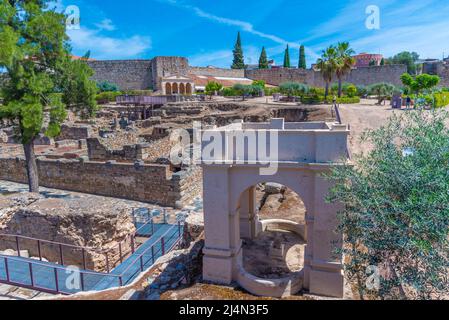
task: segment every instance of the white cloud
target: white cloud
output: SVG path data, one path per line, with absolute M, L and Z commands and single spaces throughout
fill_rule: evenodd
M 67 32 L 70 38 L 73 48 L 79 51 L 84 52 L 91 51 L 91 57 L 95 59 L 122 59 L 133 58 L 140 55 L 151 48 L 151 38 L 135 35 L 129 38 L 115 38 L 101 35 L 99 30 L 93 30 L 82 26 L 80 30 L 68 30 Z
M 112 31 L 116 30 L 116 29 L 115 25 L 111 22 L 113 21 L 109 19 L 103 19 L 99 24 L 95 24 L 96 27 L 101 30 Z

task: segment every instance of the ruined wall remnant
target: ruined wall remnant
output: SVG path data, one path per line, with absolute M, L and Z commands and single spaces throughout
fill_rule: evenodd
M 56 137 L 56 141 L 69 140 L 84 140 L 91 137 L 93 133 L 93 131 L 91 127 L 90 126 L 86 126 L 72 125 L 63 124 L 61 127 L 61 131 L 60 136 Z
M 186 169 L 176 173 L 171 172 L 169 165 L 104 162 L 95 162 L 79 160 L 53 160 L 39 158 L 37 162 L 40 181 L 41 186 L 84 193 L 127 199 L 156 204 L 169 207 L 179 207 L 186 205 L 200 193 L 201 187 L 201 170 L 196 167 Z M 27 177 L 24 158 L 0 158 L 0 179 L 21 183 L 27 183 Z
M 132 208 L 124 202 L 106 198 L 86 195 L 64 198 L 46 198 L 42 195 L 23 193 L 4 197 L 0 202 L 0 234 L 19 235 L 30 238 L 35 238 L 74 246 L 88 248 L 84 253 L 87 269 L 106 272 L 106 251 L 111 264 L 119 259 L 118 244 L 121 243 L 123 252 L 131 251 L 130 243 L 124 240 L 136 230 L 131 215 Z M 63 259 L 64 265 L 72 265 L 83 268 L 83 249 L 63 246 Z M 41 241 L 40 250 L 43 258 L 51 262 L 61 263 L 60 246 Z M 30 257 L 39 257 L 39 251 L 36 241 L 20 238 L 19 243 L 21 250 L 26 250 Z M 17 244 L 15 237 L 0 236 L 0 251 L 15 249 Z

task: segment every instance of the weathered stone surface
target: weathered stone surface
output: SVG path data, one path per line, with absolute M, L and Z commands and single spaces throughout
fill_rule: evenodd
M 116 261 L 118 254 L 117 248 L 119 241 L 123 243 L 123 252 L 129 250 L 130 242 L 123 242 L 135 230 L 130 213 L 132 209 L 121 201 L 93 196 L 83 196 L 64 199 L 48 199 L 36 194 L 22 194 L 20 195 L 12 195 L 0 198 L 0 233 L 18 235 L 71 245 L 92 248 L 86 251 L 86 260 L 88 268 L 100 271 L 105 269 L 105 255 L 99 251 L 113 249 L 109 253 L 109 261 Z M 82 249 L 64 248 L 64 264 L 82 266 Z M 60 262 L 60 254 L 58 246 L 42 243 L 41 251 L 44 258 L 52 262 Z M 37 243 L 33 241 L 20 239 L 20 249 L 28 251 L 31 256 L 38 257 Z M 0 241 L 0 250 L 16 249 L 15 239 L 1 236 Z

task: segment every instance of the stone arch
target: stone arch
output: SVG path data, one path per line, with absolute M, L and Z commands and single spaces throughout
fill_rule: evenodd
M 184 85 L 184 83 L 180 83 L 179 88 L 179 93 L 183 95 L 187 94 L 186 93 L 185 83 Z
M 179 92 L 179 88 L 178 83 L 174 82 L 176 83 L 173 83 L 172 88 L 172 93 L 174 94 L 178 94 Z
M 186 86 L 186 93 L 187 95 L 191 95 L 192 93 L 193 88 L 192 87 L 191 83 L 187 83 Z
M 170 83 L 166 83 L 165 86 L 165 94 L 170 95 L 172 94 L 172 85 Z

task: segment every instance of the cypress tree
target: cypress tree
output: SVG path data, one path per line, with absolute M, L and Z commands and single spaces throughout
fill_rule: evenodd
M 231 67 L 233 69 L 243 69 L 245 68 L 243 52 L 241 41 L 241 39 L 240 32 L 238 32 L 237 40 L 233 51 L 233 57 L 234 55 L 233 63 Z
M 297 66 L 301 69 L 306 69 L 307 67 L 306 62 L 305 49 L 304 45 L 301 45 L 300 47 L 300 51 L 299 66 Z
M 290 68 L 291 66 L 289 52 L 289 45 L 287 45 L 287 47 L 285 51 L 284 60 L 284 68 Z
M 262 49 L 262 50 L 259 61 L 259 69 L 267 69 L 269 68 L 267 56 L 266 51 L 264 46 Z

